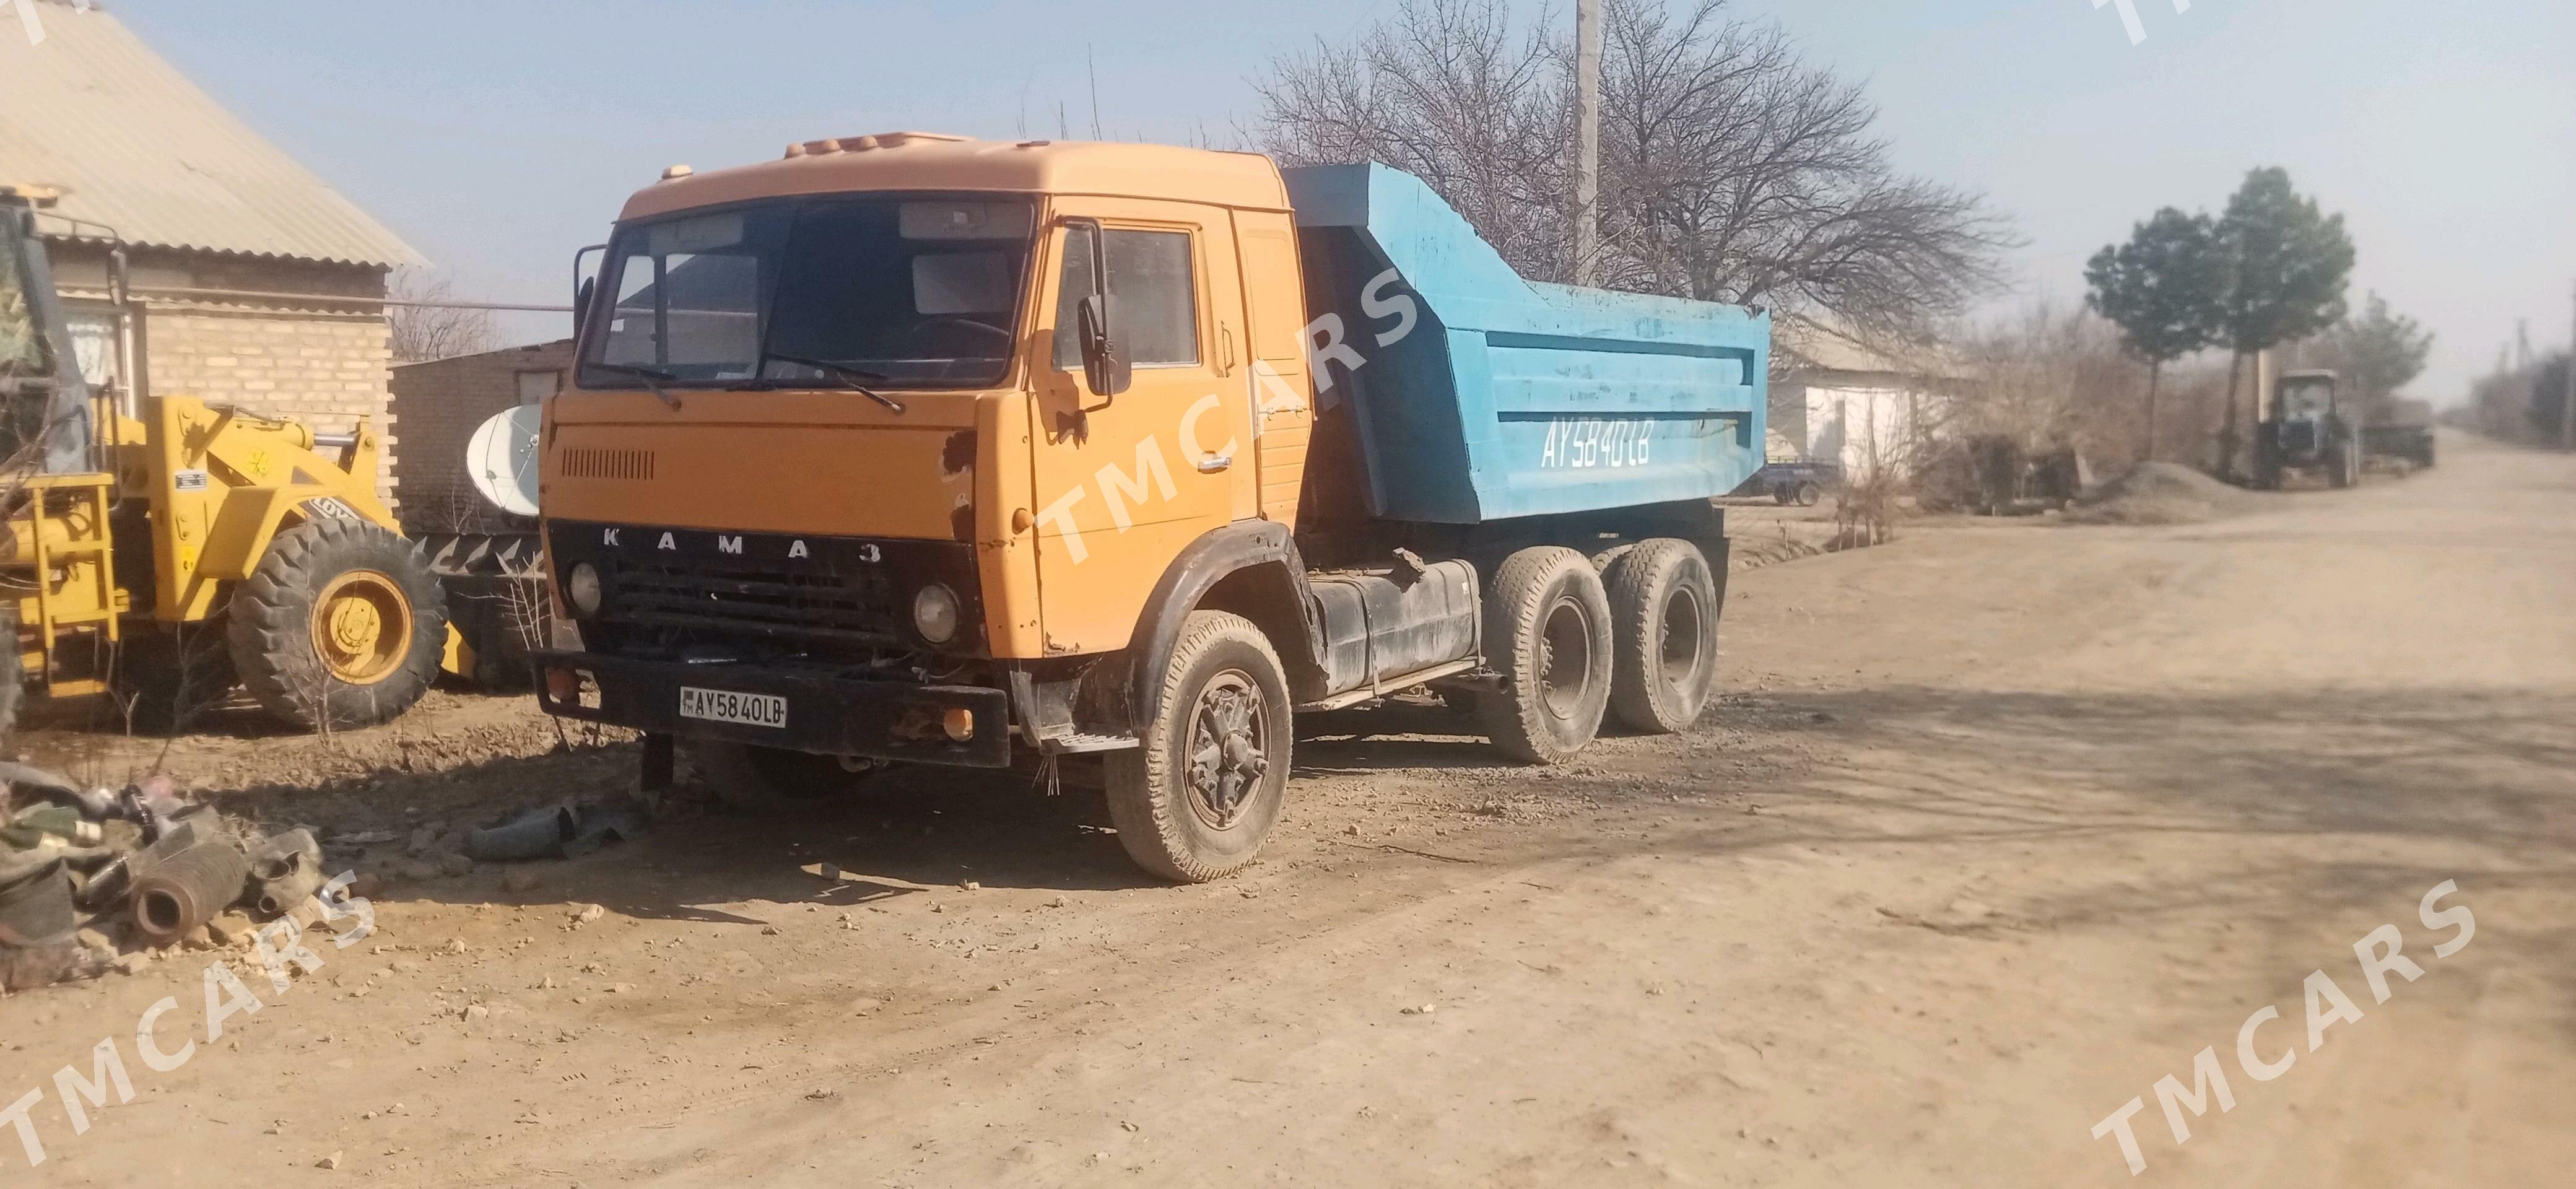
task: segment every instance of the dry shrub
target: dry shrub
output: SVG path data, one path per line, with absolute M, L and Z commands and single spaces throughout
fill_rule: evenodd
M 2147 439 L 2148 368 L 2122 352 L 2117 328 L 2090 312 L 2042 303 L 1973 334 L 1966 349 L 1974 380 L 1945 428 L 1957 439 L 2006 438 L 2028 457 L 2040 458 L 2071 449 L 2096 471 L 2118 472 L 2150 457 L 2207 467 L 2215 462 L 2215 442 L 2223 420 L 2225 368 L 2210 360 L 2187 360 L 2165 368 L 2158 398 L 2156 440 L 2151 453 Z
M 1895 540 L 1894 522 L 1898 513 L 1898 500 L 1905 485 L 1894 467 L 1873 465 L 1859 474 L 1848 478 L 1837 500 L 1833 535 L 1825 547 L 1832 551 L 1872 547 Z

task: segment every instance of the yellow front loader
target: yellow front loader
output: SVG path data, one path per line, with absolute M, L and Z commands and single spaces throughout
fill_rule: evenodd
M 452 639 L 438 578 L 376 494 L 380 437 L 364 417 L 348 435 L 317 435 L 310 427 L 173 395 L 146 400 L 132 417 L 80 378 L 34 215 L 47 196 L 33 188 L 0 186 L 0 617 L 10 621 L 18 647 L 0 650 L 0 729 L 13 717 L 24 688 L 55 698 L 110 695 L 126 721 L 140 730 L 177 730 L 242 687 L 270 714 L 306 730 L 363 726 L 398 716 L 421 697 L 441 669 L 471 665 Z

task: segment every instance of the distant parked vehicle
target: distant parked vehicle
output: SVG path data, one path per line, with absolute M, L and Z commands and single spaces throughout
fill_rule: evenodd
M 1843 477 L 1839 463 L 1820 461 L 1769 462 L 1753 476 L 1728 494 L 1737 498 L 1756 497 L 1767 494 L 1781 505 L 1815 506 L 1826 490 L 1840 487 Z
M 2255 487 L 2265 490 L 2279 490 L 2288 474 L 2321 475 L 2333 488 L 2348 488 L 2359 482 L 2361 453 L 2356 412 L 2341 396 L 2336 372 L 2318 370 L 2287 373 L 2279 380 L 2269 417 L 2258 424 L 2255 445 Z
M 2365 415 L 2362 438 L 2365 459 L 2383 461 L 2396 460 L 2413 469 L 2431 469 L 2436 461 L 2431 407 L 2428 402 L 2403 398 L 2391 398 L 2374 404 Z

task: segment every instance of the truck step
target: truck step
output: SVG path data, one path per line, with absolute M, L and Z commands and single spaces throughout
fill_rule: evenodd
M 1482 666 L 1482 658 L 1467 658 L 1436 665 L 1312 702 L 1300 703 L 1295 708 L 1298 712 L 1307 713 L 1343 709 L 1405 690 L 1433 680 L 1470 671 Z
M 1082 733 L 1047 738 L 1041 742 L 1058 754 L 1077 754 L 1125 750 L 1141 746 L 1141 740 L 1132 736 Z

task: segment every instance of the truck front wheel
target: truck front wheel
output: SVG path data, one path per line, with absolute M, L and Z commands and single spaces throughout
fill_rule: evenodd
M 1248 620 L 1227 612 L 1195 611 L 1188 616 L 1161 679 L 1159 707 L 1139 747 L 1105 755 L 1108 808 L 1120 842 L 1134 862 L 1151 874 L 1180 882 L 1201 883 L 1227 876 L 1251 862 L 1281 813 L 1293 739 L 1289 696 L 1281 663 L 1266 637 Z
M 1610 708 L 1622 724 L 1642 732 L 1669 734 L 1684 730 L 1697 720 L 1713 687 L 1716 664 L 1715 629 L 1719 616 L 1714 581 L 1705 558 L 1696 546 L 1680 539 L 1660 538 L 1646 541 L 1614 563 L 1605 576 L 1616 644 Z
M 1612 616 L 1599 574 L 1581 553 L 1563 547 L 1535 547 L 1512 554 L 1499 569 L 1487 595 L 1485 644 L 1491 666 L 1502 674 L 1501 688 L 1482 700 L 1484 723 L 1495 746 L 1514 758 L 1541 764 L 1564 763 L 1595 738 L 1609 699 L 1613 663 Z

